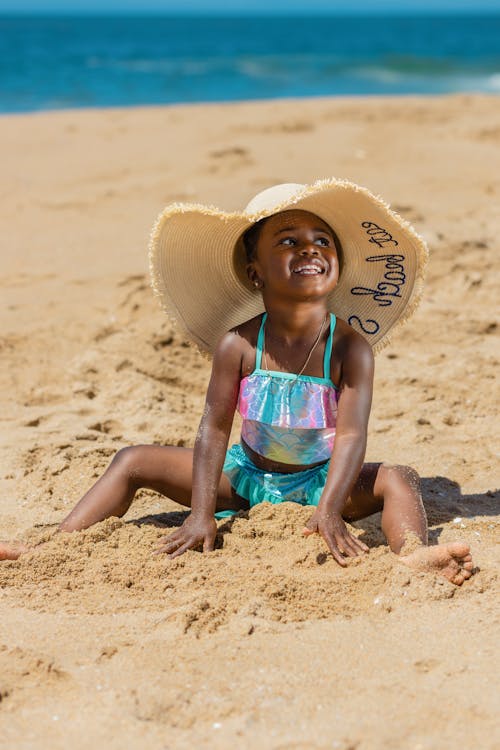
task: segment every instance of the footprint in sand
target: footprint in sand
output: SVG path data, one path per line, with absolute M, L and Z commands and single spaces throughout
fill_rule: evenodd
M 110 419 L 108 420 L 99 421 L 88 426 L 88 429 L 106 434 L 112 434 L 115 436 L 121 435 L 123 430 L 123 425 L 119 421 Z
M 113 325 L 107 325 L 100 329 L 91 339 L 95 342 L 100 342 L 119 332 L 121 330 L 117 326 Z
M 421 659 L 416 661 L 413 666 L 417 672 L 422 673 L 427 673 L 432 670 L 438 667 L 440 663 L 438 660 L 431 658 L 426 659 Z
M 174 342 L 174 336 L 171 334 L 160 336 L 153 336 L 152 345 L 155 350 L 160 350 L 166 347 L 170 347 Z
M 285 121 L 270 125 L 270 126 L 261 128 L 261 132 L 268 134 L 273 133 L 282 133 L 287 134 L 311 132 L 315 130 L 315 123 L 310 120 L 292 120 L 290 121 Z
M 300 119 L 296 120 L 289 120 L 272 123 L 265 125 L 258 125 L 256 126 L 248 125 L 240 127 L 234 129 L 234 132 L 239 134 L 244 133 L 251 133 L 268 135 L 274 133 L 290 134 L 311 132 L 315 130 L 315 122 L 308 119 Z
M 23 649 L 19 647 L 15 647 L 6 651 L 6 655 L 10 658 L 8 662 L 9 666 L 4 675 L 8 684 L 9 680 L 17 686 L 39 688 L 41 679 L 50 682 L 69 679 L 69 674 L 57 666 L 53 660 L 48 659 L 41 655 Z M 9 695 L 12 695 L 12 691 L 7 685 L 6 689 Z
M 423 222 L 426 218 L 421 214 L 413 207 L 408 205 L 396 204 L 392 204 L 391 207 L 394 211 L 401 215 L 406 219 L 411 222 Z
M 471 136 L 475 139 L 477 138 L 481 141 L 487 141 L 500 142 L 500 125 L 486 128 L 476 131 L 471 132 Z
M 150 287 L 145 275 L 134 275 L 125 278 L 117 284 L 120 287 L 128 287 L 128 290 L 119 304 L 119 309 L 128 311 L 132 317 L 136 317 L 147 298 L 148 302 L 152 296 Z
M 146 278 L 144 274 L 137 274 L 131 275 L 126 277 L 120 281 L 117 285 L 119 287 L 131 285 L 135 285 L 140 282 L 143 283 Z
M 211 163 L 205 171 L 210 174 L 231 174 L 236 170 L 242 169 L 253 164 L 253 161 L 248 150 L 240 146 L 234 146 L 225 149 L 210 151 L 209 156 Z

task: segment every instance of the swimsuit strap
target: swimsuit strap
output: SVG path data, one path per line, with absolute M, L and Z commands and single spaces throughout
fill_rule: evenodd
M 256 352 L 255 369 L 260 371 L 261 367 L 262 354 L 264 342 L 264 331 L 265 323 L 267 319 L 267 313 L 264 313 L 258 335 L 257 343 L 256 348 Z
M 330 380 L 331 376 L 330 372 L 331 368 L 330 362 L 332 350 L 333 336 L 335 330 L 336 324 L 336 316 L 332 313 L 330 313 L 330 331 L 325 348 L 323 366 L 323 375 L 324 379 Z
M 330 380 L 330 364 L 332 349 L 333 337 L 336 325 L 336 316 L 332 313 L 330 313 L 330 331 L 325 348 L 323 366 L 323 375 L 324 379 Z M 258 335 L 256 347 L 256 352 L 255 369 L 260 370 L 261 366 L 265 332 L 265 325 L 267 318 L 267 313 L 264 313 L 262 319 Z

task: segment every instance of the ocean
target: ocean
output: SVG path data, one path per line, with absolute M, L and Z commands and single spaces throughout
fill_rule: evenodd
M 500 15 L 414 16 L 358 16 L 333 17 L 155 17 L 60 17 L 0 16 L 0 113 L 67 108 L 125 106 L 315 96 L 425 94 L 460 92 L 500 93 Z

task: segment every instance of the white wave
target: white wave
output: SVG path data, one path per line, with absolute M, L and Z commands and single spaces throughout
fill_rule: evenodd
M 209 74 L 215 71 L 225 63 L 224 58 L 199 59 L 179 58 L 162 58 L 153 60 L 145 58 L 141 58 L 125 60 L 108 60 L 103 58 L 91 57 L 86 60 L 86 66 L 90 68 L 102 68 L 110 70 L 120 70 L 132 73 L 149 74 L 186 75 L 188 76 Z
M 408 77 L 407 74 L 392 69 L 373 66 L 368 67 L 360 67 L 346 71 L 352 75 L 354 74 L 356 77 L 360 77 L 380 83 L 392 85 L 394 84 L 398 84 L 403 80 Z
M 500 73 L 494 73 L 488 77 L 487 82 L 490 88 L 490 90 L 496 91 L 500 91 Z

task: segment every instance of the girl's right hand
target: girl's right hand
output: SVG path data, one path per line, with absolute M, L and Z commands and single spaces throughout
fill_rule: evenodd
M 202 545 L 204 552 L 213 551 L 217 529 L 216 523 L 214 517 L 198 517 L 190 514 L 183 524 L 170 535 L 160 539 L 161 546 L 155 551 L 155 554 L 166 553 L 170 559 L 172 559 L 181 555 L 188 550 Z

